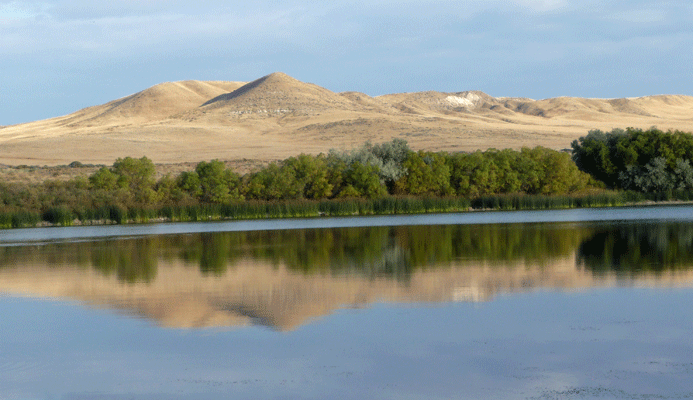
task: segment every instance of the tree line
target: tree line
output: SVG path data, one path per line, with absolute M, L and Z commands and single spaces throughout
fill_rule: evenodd
M 693 194 L 693 136 L 679 131 L 662 132 L 654 128 L 645 131 L 629 128 L 605 132 L 594 130 L 572 143 L 572 154 L 540 147 L 531 148 L 477 151 L 468 153 L 413 151 L 402 138 L 379 144 L 368 143 L 349 151 L 332 150 L 326 154 L 313 155 L 303 154 L 270 164 L 242 176 L 218 160 L 199 162 L 193 170 L 156 179 L 156 167 L 150 159 L 126 157 L 116 160 L 112 166 L 104 166 L 89 176 L 82 176 L 66 181 L 49 180 L 41 183 L 0 183 L 0 227 L 31 226 L 43 221 L 55 224 L 70 224 L 73 220 L 123 222 L 131 220 L 144 221 L 159 218 L 166 220 L 193 220 L 221 218 L 254 218 L 294 216 L 453 211 L 475 208 L 513 209 L 616 205 L 638 200 L 676 191 L 689 195 L 675 197 L 688 200 Z M 626 191 L 604 193 L 603 187 Z M 600 192 L 602 197 L 588 197 L 586 193 Z
M 379 144 L 368 143 L 351 151 L 331 151 L 326 154 L 313 155 L 303 154 L 280 161 L 241 176 L 218 160 L 199 162 L 193 171 L 185 171 L 176 176 L 167 175 L 156 180 L 156 168 L 151 159 L 126 157 L 116 160 L 111 167 L 104 166 L 89 176 L 78 177 L 67 181 L 50 181 L 34 184 L 20 184 L 0 183 L 0 212 L 39 215 L 39 219 L 57 223 L 68 223 L 72 218 L 126 220 L 128 216 L 113 215 L 135 209 L 156 209 L 213 205 L 237 205 L 243 203 L 263 203 L 400 198 L 458 198 L 471 199 L 487 196 L 512 194 L 547 195 L 563 195 L 581 191 L 591 185 L 589 176 L 578 169 L 569 154 L 540 147 L 511 150 L 491 150 L 462 153 L 413 151 L 403 139 L 395 139 L 390 142 Z
M 184 172 L 175 177 L 165 176 L 156 183 L 154 164 L 145 157 L 138 159 L 127 158 L 117 160 L 111 168 L 104 167 L 88 178 L 88 188 L 112 194 L 118 193 L 125 204 L 174 203 L 226 203 L 247 200 L 261 200 L 268 201 L 305 199 L 316 200 L 343 198 L 379 198 L 387 196 L 455 196 L 469 198 L 492 194 L 518 193 L 552 195 L 572 193 L 582 190 L 589 184 L 589 176 L 579 171 L 568 154 L 540 147 L 519 150 L 490 150 L 471 153 L 457 153 L 412 151 L 404 140 L 396 139 L 390 142 L 376 145 L 368 143 L 357 149 L 346 152 L 334 151 L 316 156 L 305 154 L 272 163 L 257 171 L 241 176 L 228 168 L 219 160 L 198 163 L 194 171 Z
M 693 134 L 677 131 L 664 132 L 655 128 L 646 130 L 629 128 L 627 129 L 613 129 L 610 133 L 599 130 L 591 130 L 588 135 L 572 142 L 573 158 L 579 169 L 588 173 L 612 188 L 648 193 L 659 193 L 677 190 L 682 191 L 693 191 L 693 167 L 691 163 L 693 156 Z

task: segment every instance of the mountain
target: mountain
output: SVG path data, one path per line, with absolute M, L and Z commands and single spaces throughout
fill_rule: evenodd
M 156 85 L 147 89 L 129 96 L 98 106 L 87 108 L 70 115 L 61 122 L 68 126 L 93 126 L 97 125 L 145 123 L 165 119 L 197 107 L 211 97 L 218 96 L 234 90 L 243 85 L 243 82 L 217 82 L 183 81 L 181 82 L 168 82 Z
M 540 145 L 556 149 L 568 148 L 571 142 L 595 128 L 606 130 L 629 127 L 690 130 L 693 122 L 693 96 L 665 95 L 616 99 L 592 99 L 565 97 L 537 100 L 522 98 L 493 97 L 480 91 L 437 92 L 431 91 L 372 96 L 356 92 L 336 93 L 314 84 L 303 82 L 277 71 L 251 82 L 189 81 L 163 83 L 126 97 L 60 117 L 18 125 L 0 127 L 0 163 L 9 164 L 52 165 L 67 164 L 73 161 L 110 164 L 118 157 L 146 155 L 158 163 L 194 162 L 216 158 L 228 160 L 251 159 L 265 161 L 281 159 L 297 154 L 326 152 L 331 148 L 351 148 L 369 140 L 373 142 L 388 141 L 396 137 L 403 138 L 415 149 L 458 151 Z
M 359 108 L 356 103 L 351 102 L 346 98 L 319 86 L 299 81 L 281 72 L 277 72 L 263 77 L 244 85 L 230 93 L 222 94 L 209 100 L 201 105 L 200 112 L 219 110 L 239 114 L 248 113 L 275 114 L 298 113 L 312 114 L 320 111 L 343 110 L 354 110 Z

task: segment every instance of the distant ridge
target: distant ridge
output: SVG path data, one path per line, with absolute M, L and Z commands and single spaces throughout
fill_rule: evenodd
M 303 153 L 327 152 L 332 148 L 351 148 L 367 141 L 380 142 L 398 138 L 406 139 L 412 148 L 439 151 L 473 151 L 479 149 L 533 147 L 539 145 L 556 149 L 569 148 L 571 142 L 595 128 L 606 130 L 628 127 L 693 130 L 693 97 L 681 95 L 659 95 L 634 98 L 596 99 L 565 97 L 536 100 L 525 98 L 493 97 L 481 91 L 423 92 L 388 94 L 374 97 L 357 92 L 336 93 L 314 84 L 302 82 L 282 72 L 275 72 L 250 82 L 218 81 L 194 81 L 166 82 L 108 103 L 86 108 L 65 116 L 29 123 L 0 127 L 0 164 L 57 165 L 76 161 L 109 164 L 119 157 L 145 155 L 161 163 L 194 162 L 216 158 L 227 160 L 253 159 L 263 161 L 272 161 Z

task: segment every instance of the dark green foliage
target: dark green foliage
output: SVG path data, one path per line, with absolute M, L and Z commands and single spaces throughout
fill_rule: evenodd
M 625 171 L 619 173 L 619 182 L 622 187 L 626 189 L 644 192 L 664 192 L 673 190 L 677 180 L 685 182 L 686 177 L 678 177 L 670 171 L 666 164 L 666 160 L 662 157 L 656 157 L 643 167 L 639 167 L 635 165 L 627 165 Z M 677 162 L 685 167 L 686 161 L 678 159 Z M 682 170 L 682 175 L 687 172 Z
M 34 227 L 41 221 L 41 217 L 38 213 L 27 211 L 7 211 L 3 212 L 0 212 L 0 228 L 15 228 Z
M 678 131 L 663 132 L 654 128 L 645 131 L 638 129 L 629 128 L 625 130 L 615 129 L 608 134 L 598 130 L 590 131 L 588 135 L 572 143 L 573 159 L 580 170 L 584 171 L 611 187 L 646 192 L 664 192 L 676 189 L 685 190 L 693 190 L 693 170 L 690 164 L 693 154 L 693 138 L 691 134 Z
M 11 219 L 11 225 L 13 228 L 32 227 L 37 225 L 40 220 L 39 214 L 35 212 L 25 211 L 19 211 L 13 213 Z
M 118 206 L 110 206 L 108 209 L 108 219 L 116 223 L 121 224 L 127 222 L 127 210 Z
M 64 206 L 50 207 L 43 215 L 43 220 L 56 225 L 68 226 L 73 224 L 74 216 L 72 212 Z

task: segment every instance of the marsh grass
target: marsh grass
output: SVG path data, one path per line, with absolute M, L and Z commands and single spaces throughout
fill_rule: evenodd
M 538 210 L 624 206 L 648 202 L 693 201 L 693 191 L 678 191 L 649 194 L 627 191 L 604 191 L 604 192 L 570 196 L 511 195 L 486 196 L 470 199 L 455 197 L 402 197 L 390 196 L 374 199 L 352 199 L 271 201 L 247 201 L 224 204 L 169 205 L 157 208 L 128 208 L 116 205 L 96 208 L 82 208 L 74 210 L 64 206 L 53 207 L 42 213 L 23 211 L 7 211 L 0 214 L 0 228 L 34 227 L 42 224 L 56 226 L 107 224 L 145 223 L 160 222 L 187 222 L 229 220 L 291 218 L 306 218 L 327 216 L 390 215 L 459 212 L 475 210 Z

